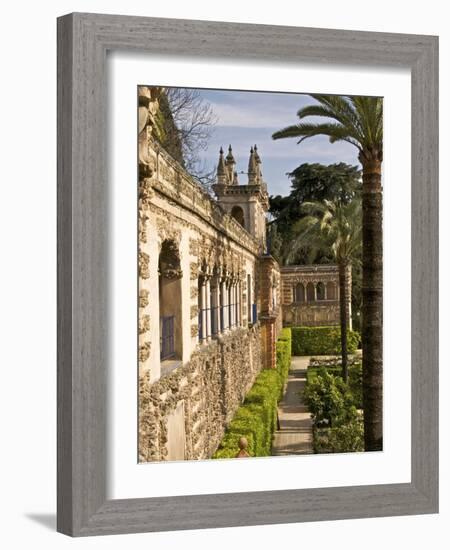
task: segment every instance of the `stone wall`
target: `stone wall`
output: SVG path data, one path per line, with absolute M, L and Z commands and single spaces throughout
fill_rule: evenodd
M 218 204 L 152 136 L 157 114 L 158 95 L 140 86 L 139 121 L 139 330 L 139 461 L 202 459 L 212 456 L 223 436 L 225 429 L 263 366 L 274 366 L 274 344 L 279 324 L 277 317 L 280 301 L 280 283 L 277 263 L 260 258 L 263 243 L 243 227 Z M 175 345 L 169 346 L 169 354 L 165 354 L 168 330 L 167 318 L 173 324 Z M 217 300 L 220 304 L 220 327 L 212 330 L 212 311 L 217 312 Z M 230 323 L 221 320 L 227 310 L 230 317 Z M 255 309 L 260 315 L 260 320 L 253 319 Z M 261 277 L 261 265 L 265 266 Z
M 241 329 L 213 341 L 194 352 L 189 362 L 156 382 L 150 383 L 149 371 L 141 372 L 139 380 L 139 461 L 143 462 L 173 459 L 203 459 L 211 457 L 223 437 L 225 429 L 253 383 L 262 366 L 260 328 L 256 326 L 250 329 Z M 168 431 L 169 425 L 184 436 L 176 455 L 168 456 L 172 449 L 168 444 Z

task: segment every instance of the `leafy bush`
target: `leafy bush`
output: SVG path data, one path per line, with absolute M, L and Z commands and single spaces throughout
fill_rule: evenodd
M 359 362 L 354 362 L 348 366 L 348 372 L 349 376 L 348 383 L 348 388 L 352 395 L 352 399 L 353 403 L 357 409 L 362 409 L 362 365 L 359 359 Z M 333 365 L 322 367 L 309 366 L 307 370 L 307 382 L 312 383 L 323 369 L 329 374 L 334 376 L 341 377 L 342 375 L 342 368 L 340 364 L 336 365 Z
M 351 369 L 350 381 L 347 385 L 338 373 L 339 367 L 332 367 L 308 368 L 307 381 L 303 395 L 313 418 L 314 424 L 313 431 L 315 452 L 351 452 L 364 450 L 363 433 L 363 420 L 360 411 L 361 391 L 361 365 L 353 365 Z
M 252 456 L 270 456 L 272 447 L 272 437 L 276 428 L 277 418 L 277 404 L 282 394 L 283 386 L 289 371 L 291 355 L 290 329 L 284 329 L 281 333 L 276 345 L 277 362 L 276 369 L 265 369 L 259 373 L 243 404 L 237 411 L 233 419 L 230 423 L 216 453 L 211 458 L 235 458 L 239 451 L 238 441 L 241 437 L 245 437 L 248 442 L 247 452 Z
M 351 408 L 355 408 L 354 403 L 353 396 L 347 384 L 345 384 L 341 377 L 331 374 L 323 367 L 317 371 L 317 376 L 309 380 L 305 387 L 304 396 L 307 405 L 314 418 L 315 423 L 325 420 L 332 426 L 345 421 L 347 413 Z
M 291 332 L 292 336 L 292 355 L 337 355 L 341 353 L 340 331 L 340 327 L 336 326 L 322 326 L 320 327 L 292 327 Z M 348 352 L 353 353 L 357 350 L 360 337 L 359 333 L 348 330 L 347 337 Z
M 317 453 L 333 453 L 356 452 L 360 452 L 364 451 L 364 435 L 363 416 L 358 414 L 346 423 L 339 426 L 324 430 L 316 428 L 314 430 L 314 451 Z

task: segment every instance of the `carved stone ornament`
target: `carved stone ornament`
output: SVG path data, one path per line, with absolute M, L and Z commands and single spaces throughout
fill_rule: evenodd
M 167 218 L 165 219 L 158 218 L 156 222 L 158 235 L 161 241 L 161 243 L 165 241 L 174 241 L 178 248 L 181 238 L 181 231 L 173 226 Z
M 194 299 L 198 297 L 198 287 L 196 286 L 191 286 L 190 291 L 190 295 L 191 299 Z
M 144 308 L 148 306 L 149 302 L 149 298 L 148 300 L 149 295 L 149 291 L 146 289 L 141 289 L 139 292 L 139 306 L 140 308 Z
M 159 273 L 163 278 L 171 280 L 179 279 L 181 278 L 183 273 L 181 269 L 177 268 L 167 267 L 159 270 Z
M 191 319 L 197 318 L 199 311 L 199 309 L 197 305 L 193 305 L 192 307 L 191 305 L 191 311 L 190 313 Z
M 149 255 L 146 253 L 140 250 L 139 255 L 139 276 L 143 279 L 147 279 L 150 277 L 149 266 Z
M 143 343 L 143 344 L 139 346 L 139 362 L 143 363 L 144 362 L 149 358 L 150 354 L 151 347 L 151 343 L 147 341 Z
M 150 329 L 150 315 L 147 314 L 140 317 L 139 322 L 139 334 L 147 333 Z
M 191 262 L 190 265 L 190 279 L 193 280 L 197 279 L 199 274 L 199 268 L 197 263 L 195 262 Z
M 139 202 L 141 207 L 145 208 L 149 206 L 150 202 L 154 195 L 154 192 L 152 186 L 151 180 L 147 176 L 146 179 L 141 179 L 139 183 Z

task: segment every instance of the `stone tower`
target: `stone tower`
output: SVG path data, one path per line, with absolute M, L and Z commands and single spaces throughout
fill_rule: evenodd
M 248 165 L 248 183 L 241 185 L 238 180 L 238 175 L 235 169 L 236 163 L 230 144 L 226 158 L 222 147 L 220 150 L 217 171 L 217 182 L 213 186 L 218 202 L 223 209 L 234 218 L 252 235 L 260 242 L 260 252 L 264 253 L 266 249 L 266 214 L 268 210 L 269 204 L 266 184 L 263 179 L 261 169 L 261 162 L 256 145 L 251 147 Z

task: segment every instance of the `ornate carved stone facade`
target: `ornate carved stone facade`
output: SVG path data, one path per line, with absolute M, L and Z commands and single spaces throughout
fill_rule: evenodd
M 316 265 L 308 266 L 290 266 L 281 268 L 282 302 L 282 318 L 284 326 L 313 326 L 340 325 L 340 306 L 339 273 L 337 265 Z M 347 304 L 349 323 L 351 329 L 351 269 L 347 269 L 347 281 L 348 287 L 347 291 L 348 299 Z
M 249 185 L 240 186 L 234 176 L 228 183 L 221 180 L 216 191 L 218 200 L 214 200 L 152 137 L 159 94 L 153 89 L 139 87 L 139 116 L 140 123 L 139 146 L 139 451 L 140 461 L 209 458 L 217 448 L 225 429 L 262 367 L 275 367 L 274 342 L 281 322 L 279 269 L 274 259 L 265 254 L 265 216 L 268 198 L 256 146 L 252 151 L 249 166 Z M 248 213 L 248 222 L 242 223 L 234 206 Z M 229 174 L 233 165 L 230 149 L 227 159 Z
M 180 403 L 184 404 L 183 426 L 185 435 L 184 459 L 201 459 L 211 457 L 223 437 L 226 425 L 252 385 L 255 377 L 261 368 L 261 349 L 259 329 L 254 326 L 253 330 L 241 329 L 235 334 L 230 334 L 211 342 L 204 348 L 195 351 L 186 365 L 182 366 L 157 382 L 151 383 L 148 372 L 141 372 L 139 383 L 140 415 L 139 424 L 139 458 L 141 462 L 179 458 L 170 455 L 168 451 L 168 432 L 167 425 L 171 414 L 176 410 Z

